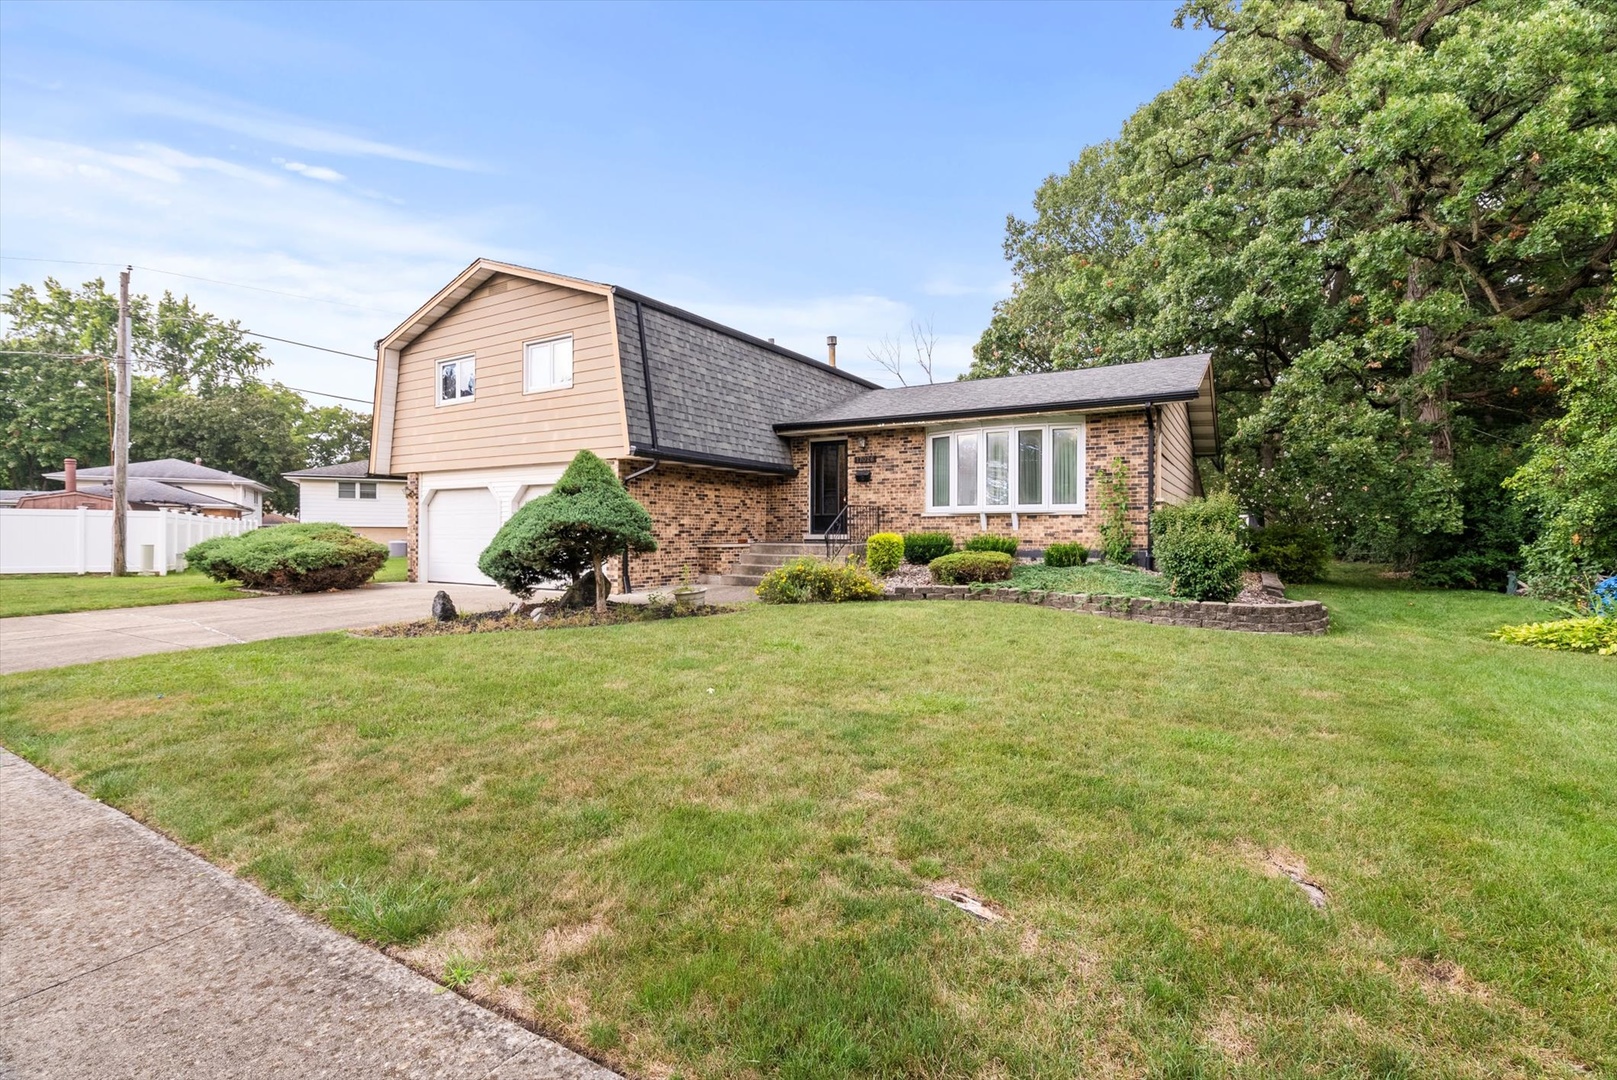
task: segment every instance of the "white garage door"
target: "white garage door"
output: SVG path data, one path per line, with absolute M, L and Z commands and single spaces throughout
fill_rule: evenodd
M 477 568 L 478 559 L 499 528 L 500 522 L 497 505 L 491 492 L 486 488 L 438 490 L 426 505 L 427 565 L 427 581 L 432 582 L 476 584 L 494 584 Z

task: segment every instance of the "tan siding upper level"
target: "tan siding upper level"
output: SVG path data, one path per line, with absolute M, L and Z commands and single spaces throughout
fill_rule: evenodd
M 1196 494 L 1198 484 L 1186 403 L 1172 402 L 1162 406 L 1159 412 L 1157 439 L 1157 488 L 1156 497 L 1159 502 L 1177 504 L 1186 502 Z
M 390 469 L 397 473 L 566 462 L 580 449 L 589 449 L 609 459 L 624 455 L 628 446 L 615 333 L 607 297 L 499 274 L 479 288 L 404 349 L 400 358 Z M 571 389 L 523 393 L 523 343 L 570 332 L 574 339 L 574 375 Z M 467 355 L 476 357 L 476 393 L 471 401 L 441 406 L 436 403 L 436 361 Z

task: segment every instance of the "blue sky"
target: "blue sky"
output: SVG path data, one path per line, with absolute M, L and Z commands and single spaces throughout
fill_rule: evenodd
M 389 5 L 6 4 L 0 7 L 0 253 L 0 285 L 55 276 L 76 281 L 134 262 L 137 292 L 173 288 L 254 330 L 361 353 L 476 256 L 486 255 L 634 288 L 817 356 L 837 333 L 843 364 L 891 384 L 866 354 L 882 337 L 929 319 L 939 340 L 940 376 L 957 374 L 1011 277 L 1000 251 L 1006 213 L 1027 213 L 1035 186 L 1089 144 L 1110 137 L 1132 110 L 1190 69 L 1209 35 L 1171 28 L 1172 3 L 873 5 Z M 294 386 L 369 398 L 369 364 L 275 345 L 275 376 Z M 106 263 L 106 268 L 20 261 L 24 258 Z

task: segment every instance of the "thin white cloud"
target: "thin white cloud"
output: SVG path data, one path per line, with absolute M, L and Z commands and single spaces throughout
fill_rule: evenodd
M 523 261 L 520 255 L 486 239 L 500 234 L 498 206 L 480 214 L 435 217 L 351 192 L 346 184 L 300 182 L 281 168 L 251 168 L 154 144 L 110 147 L 5 134 L 0 137 L 0 226 L 7 255 L 106 262 L 106 269 L 9 261 L 0 263 L 0 285 L 7 287 L 52 273 L 66 282 L 111 275 L 124 263 L 136 264 L 135 290 L 156 296 L 166 289 L 191 295 L 201 306 L 260 332 L 362 354 L 478 254 Z M 294 387 L 369 399 L 374 368 L 364 362 L 266 342 L 275 366 L 271 375 Z M 301 295 L 304 299 L 195 280 L 204 278 Z
M 328 167 L 307 164 L 302 162 L 276 159 L 283 169 L 299 174 L 312 179 L 330 183 L 337 183 L 343 181 L 346 177 L 341 173 Z
M 460 171 L 478 171 L 479 166 L 469 161 L 396 145 L 322 127 L 304 120 L 277 115 L 243 105 L 218 106 L 179 100 L 155 94 L 130 94 L 118 99 L 117 104 L 123 111 L 138 115 L 156 116 L 208 126 L 270 143 L 318 153 L 357 157 L 375 157 Z

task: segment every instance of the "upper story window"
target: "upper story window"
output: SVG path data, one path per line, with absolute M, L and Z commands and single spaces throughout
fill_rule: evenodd
M 338 499 L 377 499 L 377 483 L 368 481 L 338 481 Z
M 475 357 L 466 356 L 437 362 L 437 401 L 438 405 L 451 404 L 472 400 L 475 394 Z
M 570 334 L 524 344 L 524 393 L 530 393 L 571 387 L 573 380 L 573 339 Z
M 1080 421 L 1055 424 L 990 426 L 929 431 L 926 464 L 927 509 L 932 512 L 975 512 L 1041 511 L 1077 513 L 1084 511 L 1084 424 Z

